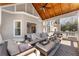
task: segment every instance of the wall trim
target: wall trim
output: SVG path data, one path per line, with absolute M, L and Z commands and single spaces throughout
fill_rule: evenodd
M 2 11 L 10 14 L 22 14 L 35 18 L 39 20 L 41 20 L 41 18 L 28 13 L 24 12 L 19 12 L 15 11 L 15 12 L 3 9 L 2 10 Z
M 10 4 L 8 5 L 0 6 L 1 8 L 6 7 L 15 6 L 17 4 Z

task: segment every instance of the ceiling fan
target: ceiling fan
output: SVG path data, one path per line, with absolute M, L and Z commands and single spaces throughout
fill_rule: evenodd
M 41 3 L 41 5 L 40 10 L 45 11 L 46 9 L 50 9 L 51 7 L 46 6 L 49 4 L 47 3 Z

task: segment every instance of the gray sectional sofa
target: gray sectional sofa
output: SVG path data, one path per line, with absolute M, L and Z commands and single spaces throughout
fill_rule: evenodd
M 1 34 L 0 36 L 0 56 L 28 56 L 32 55 L 32 54 L 36 56 L 40 55 L 39 49 L 38 51 L 36 48 L 35 48 L 31 46 L 28 46 L 27 43 L 21 44 L 19 45 L 16 43 L 17 42 L 11 39 L 5 40 L 7 41 L 2 40 Z M 28 48 L 27 49 L 27 47 L 28 47 Z
M 60 33 L 55 33 L 50 36 L 46 33 L 42 33 L 38 34 L 39 33 L 32 33 L 34 34 L 30 34 L 26 37 L 28 37 L 32 40 L 29 41 L 30 44 L 35 44 L 32 46 L 35 46 L 42 54 L 47 55 L 52 55 L 50 56 L 54 55 L 57 50 L 60 46 L 61 38 L 61 33 L 59 34 Z M 44 41 L 49 41 L 49 43 L 48 43 L 45 45 L 44 45 L 41 43 L 39 42 L 46 42 Z M 50 52 L 51 52 L 51 53 L 50 54 Z
M 53 35 L 49 37 L 47 33 L 39 33 L 41 34 L 37 33 L 33 33 L 31 34 L 27 34 L 27 39 L 23 42 L 26 43 L 20 46 L 17 45 L 16 41 L 15 41 L 11 39 L 7 40 L 8 41 L 3 41 L 1 35 L 0 36 L 0 56 L 26 56 L 32 53 L 36 53 L 34 54 L 36 55 L 40 55 L 40 52 L 45 55 L 54 55 L 57 50 L 58 49 L 60 45 L 60 41 L 61 41 L 59 37 L 57 36 L 59 35 Z M 27 46 L 28 48 L 27 44 L 29 43 L 32 47 L 29 48 L 27 52 Z M 47 42 L 44 46 L 43 43 L 44 43 Z M 22 46 L 24 47 L 21 47 Z M 19 49 L 19 47 L 20 47 L 20 48 Z M 30 50 L 30 48 L 31 48 L 31 49 Z M 26 49 L 26 50 L 25 51 L 25 49 Z M 24 50 L 24 51 L 23 52 L 23 50 Z M 35 52 L 35 51 L 36 51 L 37 52 Z M 51 52 L 51 53 L 50 54 L 50 52 Z M 28 41 L 28 42 L 27 42 L 27 41 Z
M 47 39 L 48 37 L 47 33 L 40 33 L 42 34 L 37 33 L 33 33 L 31 34 L 27 34 L 27 38 L 28 37 L 26 41 L 28 40 L 29 42 L 30 44 L 35 45 L 36 43 Z M 30 39 L 28 39 L 28 38 L 29 38 Z
M 31 48 L 27 50 L 27 49 L 25 51 L 24 49 L 26 48 L 21 48 L 21 50 L 16 46 L 18 45 L 11 45 L 7 47 L 7 42 L 6 41 L 2 43 L 0 43 L 0 56 L 29 56 L 33 54 L 33 56 L 36 55 L 34 56 L 39 56 L 40 54 L 39 50 L 35 49 L 37 48 L 31 47 Z M 20 51 L 23 49 L 24 51 Z M 27 48 L 27 46 L 25 47 Z

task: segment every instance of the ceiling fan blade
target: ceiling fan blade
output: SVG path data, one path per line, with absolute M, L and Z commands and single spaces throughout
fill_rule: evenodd
M 46 7 L 48 3 L 46 3 L 42 6 L 45 7 Z
M 51 7 L 44 7 L 47 9 L 51 9 Z
M 49 3 L 41 3 L 41 7 L 47 7 L 45 6 Z

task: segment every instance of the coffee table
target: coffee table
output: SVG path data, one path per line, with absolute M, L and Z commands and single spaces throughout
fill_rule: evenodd
M 46 56 L 49 55 L 50 56 L 54 55 L 58 48 L 59 48 L 60 44 L 61 43 L 57 44 L 55 42 L 51 41 L 47 44 L 45 45 L 40 44 L 42 43 L 38 43 L 37 42 L 36 47 L 40 52 L 41 53 Z

